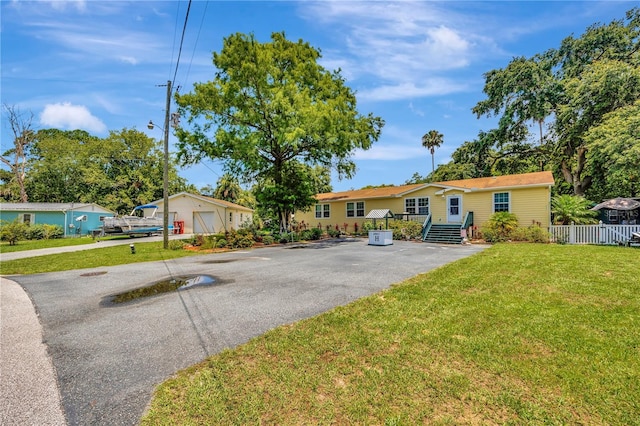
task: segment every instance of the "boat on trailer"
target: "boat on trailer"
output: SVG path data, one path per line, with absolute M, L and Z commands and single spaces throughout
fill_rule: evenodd
M 158 208 L 156 205 L 147 204 L 147 205 L 136 206 L 129 215 L 110 217 L 105 217 L 103 221 L 103 234 L 108 235 L 127 235 L 131 236 L 140 235 L 145 235 L 150 236 L 157 233 L 161 233 L 163 229 L 163 218 L 156 216 Z M 145 210 L 151 210 L 151 215 L 145 216 Z

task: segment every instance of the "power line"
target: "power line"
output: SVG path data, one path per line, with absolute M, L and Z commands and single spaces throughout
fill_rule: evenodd
M 175 87 L 175 81 L 179 66 L 184 39 L 188 21 L 190 10 L 191 5 L 192 1 L 190 0 L 189 1 L 184 22 L 183 29 L 181 37 L 180 45 L 173 78 L 172 82 L 172 86 Z
M 199 37 L 202 31 L 202 29 L 205 19 L 209 1 L 206 1 L 199 29 L 196 38 L 194 45 L 192 54 L 187 71 L 185 78 L 185 82 L 188 81 L 189 76 L 191 67 L 195 56 L 197 46 L 199 41 Z

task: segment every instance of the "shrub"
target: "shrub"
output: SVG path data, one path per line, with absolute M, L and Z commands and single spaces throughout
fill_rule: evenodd
M 43 238 L 46 239 L 51 239 L 60 238 L 64 235 L 64 231 L 63 228 L 57 225 L 44 224 L 43 226 L 42 224 L 43 230 Z
M 389 222 L 389 228 L 393 230 L 393 239 L 398 240 L 410 238 L 411 239 L 421 238 L 422 228 L 422 224 L 415 221 L 394 220 Z
M 322 230 L 318 228 L 310 228 L 312 229 L 307 229 L 300 232 L 300 240 L 307 241 L 320 239 L 322 235 Z
M 518 226 L 518 221 L 515 214 L 507 212 L 497 212 L 492 215 L 486 223 L 482 226 L 481 231 L 483 238 L 488 242 L 497 242 L 506 241 L 511 238 L 511 235 Z
M 335 238 L 339 237 L 340 235 L 340 231 L 332 228 L 331 228 L 327 230 L 327 233 L 330 237 Z
M 322 236 L 323 233 L 321 229 L 319 228 L 312 228 L 310 229 L 311 233 L 311 240 L 319 240 Z
M 533 226 L 516 228 L 511 235 L 511 239 L 515 241 L 523 241 L 535 243 L 548 243 L 550 240 L 550 235 L 548 231 L 544 229 L 539 226 Z
M 241 227 L 235 232 L 239 235 L 244 236 L 253 235 L 253 229 L 251 228 L 245 227 Z
M 250 230 L 246 229 L 242 229 L 237 231 L 233 229 L 226 233 L 225 238 L 227 242 L 227 246 L 230 248 L 241 248 L 252 247 L 254 240 L 254 235 Z
M 44 239 L 44 229 L 43 225 L 39 224 L 31 224 L 26 226 L 26 231 L 25 238 L 28 240 L 40 240 Z
M 370 221 L 365 221 L 362 225 L 362 231 L 363 233 L 367 233 L 368 231 L 375 230 L 376 228 L 376 226 L 374 226 L 373 222 L 369 220 Z
M 227 240 L 223 238 L 221 238 L 217 240 L 215 247 L 218 248 L 225 248 L 228 244 Z
M 237 239 L 233 247 L 234 248 L 247 248 L 252 247 L 254 243 L 253 239 L 248 236 L 244 236 L 242 237 Z
M 279 242 L 282 244 L 290 242 L 295 242 L 300 240 L 300 236 L 296 232 L 292 232 L 288 233 L 284 232 L 280 234 L 279 238 Z
M 183 241 L 179 240 L 170 240 L 168 243 L 168 248 L 171 250 L 179 250 L 183 249 L 185 244 Z
M 0 225 L 0 239 L 3 241 L 8 241 L 10 245 L 15 245 L 18 241 L 26 238 L 27 229 L 27 225 L 26 225 L 17 219 L 9 223 L 5 221 Z
M 274 243 L 275 242 L 273 237 L 270 235 L 264 235 L 262 238 L 262 242 L 266 245 L 270 245 Z
M 208 249 L 215 248 L 217 243 L 218 237 L 219 236 L 213 235 L 206 235 L 208 236 L 204 236 L 201 246 L 202 249 Z

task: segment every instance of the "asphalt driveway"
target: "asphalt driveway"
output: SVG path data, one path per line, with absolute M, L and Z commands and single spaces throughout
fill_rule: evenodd
M 386 288 L 415 275 L 481 251 L 485 247 L 476 245 L 456 246 L 397 241 L 391 246 L 368 246 L 366 240 L 342 240 L 301 245 L 274 246 L 254 250 L 202 255 L 165 261 L 53 273 L 7 277 L 21 285 L 30 296 L 40 317 L 45 341 L 57 373 L 62 403 L 68 423 L 72 425 L 132 425 L 138 423 L 156 386 L 174 373 L 226 348 L 234 347 L 277 326 L 310 317 Z M 194 274 L 205 274 L 216 278 L 212 286 L 199 286 L 119 305 L 110 304 L 111 296 L 159 281 Z

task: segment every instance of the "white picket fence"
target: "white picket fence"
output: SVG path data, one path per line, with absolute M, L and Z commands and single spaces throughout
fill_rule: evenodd
M 549 229 L 551 236 L 553 242 L 572 244 L 626 244 L 631 238 L 633 233 L 640 233 L 640 225 L 612 225 L 601 223 L 593 225 L 552 225 Z

